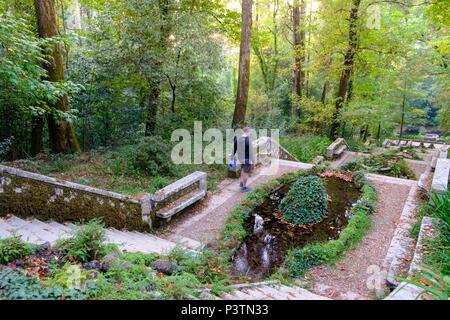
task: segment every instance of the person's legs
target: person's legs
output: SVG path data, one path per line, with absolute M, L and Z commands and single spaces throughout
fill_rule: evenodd
M 244 164 L 242 168 L 240 179 L 240 185 L 243 192 L 249 192 L 251 189 L 247 187 L 247 182 L 251 168 L 251 164 Z
M 241 184 L 241 187 L 246 187 L 248 178 L 249 177 L 249 173 L 244 170 L 244 167 L 241 172 L 240 180 Z

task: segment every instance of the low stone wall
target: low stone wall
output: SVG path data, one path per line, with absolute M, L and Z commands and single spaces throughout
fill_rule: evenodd
M 420 271 L 425 250 L 429 250 L 432 248 L 427 248 L 426 242 L 436 236 L 435 229 L 442 222 L 438 219 L 429 217 L 425 216 L 427 217 L 423 217 L 420 230 L 419 235 L 415 249 L 414 253 L 408 273 L 408 278 L 414 277 L 416 273 Z M 389 296 L 384 299 L 389 300 L 415 300 L 421 296 L 424 291 L 422 288 L 418 287 L 413 284 L 406 282 L 401 282 L 392 293 L 388 295 Z
M 150 230 L 154 217 L 150 195 L 140 198 L 136 198 L 53 178 L 5 166 L 0 166 L 0 215 L 13 214 L 22 217 L 32 216 L 44 220 L 53 220 L 59 222 L 74 222 L 87 221 L 94 218 L 101 218 L 107 227 L 112 227 L 120 229 L 124 228 L 132 230 Z
M 441 158 L 437 159 L 436 166 L 432 182 L 432 186 L 431 188 L 433 192 L 440 193 L 446 193 L 448 189 L 449 178 L 450 172 L 450 159 L 446 159 Z

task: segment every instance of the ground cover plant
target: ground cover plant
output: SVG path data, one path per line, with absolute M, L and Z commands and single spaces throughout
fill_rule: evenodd
M 17 238 L 0 239 L 2 258 L 0 265 L 0 298 L 7 299 L 117 299 L 182 299 L 194 296 L 198 297 L 203 291 L 219 294 L 227 290 L 236 280 L 230 278 L 228 268 L 229 262 L 224 260 L 222 255 L 212 249 L 205 249 L 195 254 L 178 247 L 166 255 L 135 253 L 122 253 L 116 246 L 104 242 L 104 231 L 101 222 L 93 220 L 74 231 L 68 239 L 61 240 L 53 247 L 46 245 L 38 246 L 33 250 L 27 248 L 35 248 Z
M 301 225 L 306 224 L 318 223 L 327 213 L 327 196 L 325 188 L 321 179 L 316 176 L 307 176 L 305 177 L 301 177 L 295 181 L 288 193 L 281 202 L 279 207 L 283 215 L 283 218 L 290 223 Z
M 355 161 L 346 164 L 341 168 L 344 170 L 348 170 L 354 172 L 361 171 L 372 173 L 376 173 L 400 178 L 413 179 L 417 179 L 414 173 L 402 156 L 397 155 L 396 152 L 388 151 L 378 155 L 372 155 L 368 157 L 364 157 Z

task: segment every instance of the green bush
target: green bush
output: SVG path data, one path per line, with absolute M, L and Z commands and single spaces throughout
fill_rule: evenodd
M 289 222 L 297 225 L 316 223 L 322 220 L 327 213 L 327 193 L 322 181 L 318 176 L 306 176 L 298 179 L 293 185 L 285 197 L 280 203 L 279 208 L 283 214 L 284 219 Z
M 162 175 L 172 175 L 174 166 L 171 160 L 171 145 L 160 137 L 156 136 L 143 138 L 133 149 L 133 153 L 131 156 L 131 163 L 132 167 L 140 172 L 151 176 Z
M 360 183 L 365 181 L 362 191 L 364 192 L 358 203 L 370 204 L 370 206 L 354 205 L 351 211 L 352 215 L 347 226 L 341 232 L 338 239 L 320 243 L 315 243 L 304 246 L 306 247 L 293 249 L 287 254 L 286 263 L 292 275 L 297 276 L 301 276 L 311 267 L 325 263 L 333 263 L 344 253 L 346 249 L 356 245 L 362 238 L 370 225 L 369 213 L 374 210 L 377 195 L 375 189 L 368 184 L 366 178 L 359 176 Z
M 73 232 L 70 238 L 58 241 L 56 245 L 65 260 L 82 262 L 83 263 L 98 259 L 104 256 L 107 251 L 107 247 L 104 243 L 106 239 L 103 223 L 97 219 L 93 219 L 87 224 L 78 226 Z
M 22 241 L 20 237 L 8 237 L 0 240 L 0 264 L 5 264 L 13 260 L 18 259 L 24 256 L 26 256 L 32 253 L 34 246 L 26 243 Z

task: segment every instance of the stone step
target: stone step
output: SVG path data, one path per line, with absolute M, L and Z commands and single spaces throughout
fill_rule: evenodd
M 142 238 L 134 235 L 127 234 L 123 232 L 117 230 L 113 230 L 107 229 L 107 235 L 109 240 L 114 243 L 118 244 L 120 247 L 129 252 L 157 253 L 159 254 L 166 253 L 173 249 L 175 247 L 175 243 L 170 242 L 166 240 L 152 236 L 153 237 L 148 236 L 146 240 Z
M 174 242 L 179 245 L 195 250 L 202 250 L 204 247 L 206 245 L 196 240 L 178 235 L 173 235 L 170 240 Z
M 46 242 L 46 241 L 40 238 L 28 230 L 22 227 L 18 226 L 17 222 L 15 222 L 15 226 L 7 221 L 11 219 L 2 219 L 1 224 L 3 229 L 10 233 L 10 236 L 16 236 L 20 237 L 23 241 L 30 243 L 37 244 L 41 244 Z
M 64 225 L 53 221 L 46 223 L 35 219 L 29 220 L 24 220 L 11 215 L 11 217 L 0 219 L 0 237 L 4 238 L 15 235 L 20 236 L 22 240 L 30 243 L 39 244 L 47 242 L 54 243 L 56 240 L 69 237 L 71 231 L 78 227 L 73 224 Z M 121 231 L 111 228 L 105 230 L 106 236 L 109 242 L 117 244 L 122 250 L 130 252 L 156 253 L 160 254 L 165 253 L 173 249 L 177 244 L 157 237 L 153 235 L 135 232 Z
M 47 223 L 47 224 L 53 228 L 54 228 L 61 231 L 62 232 L 69 233 L 72 229 L 61 223 L 55 222 L 56 221 L 51 221 Z
M 231 296 L 234 296 L 235 301 L 236 300 L 253 300 L 252 296 L 241 291 L 237 290 L 230 293 Z
M 272 298 L 261 292 L 257 290 L 248 288 L 247 289 L 243 289 L 242 291 L 251 296 L 255 300 L 273 300 Z
M 288 300 L 289 296 L 285 293 L 279 291 L 274 288 L 267 286 L 262 286 L 262 287 L 255 289 L 263 293 L 276 300 Z
M 30 240 L 29 242 L 38 244 L 46 242 L 50 242 L 52 243 L 57 240 L 57 236 L 51 232 L 44 230 L 41 226 L 34 224 L 30 221 L 25 220 L 14 216 L 12 216 L 6 219 L 6 223 L 19 232 L 25 236 L 27 236 Z M 35 238 L 37 240 L 31 240 Z

